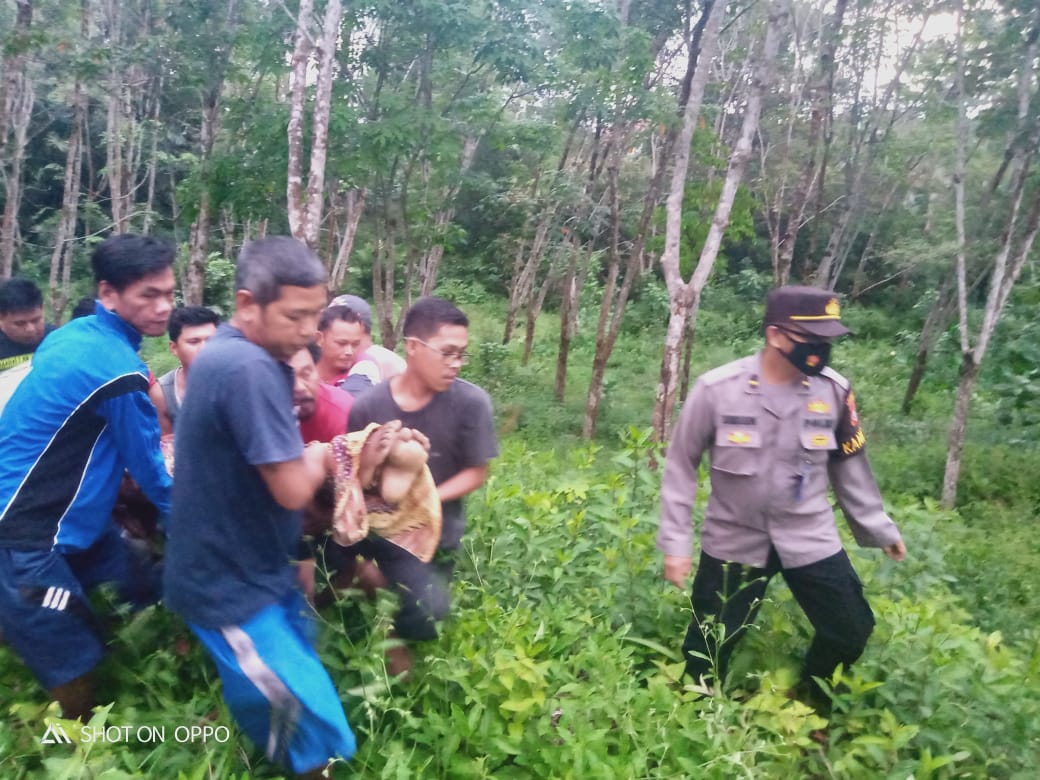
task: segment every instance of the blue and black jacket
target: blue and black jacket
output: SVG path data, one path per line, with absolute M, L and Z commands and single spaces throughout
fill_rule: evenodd
M 164 516 L 168 515 L 171 481 L 159 449 L 160 431 L 156 412 L 148 397 L 148 370 L 137 353 L 142 335 L 128 323 L 97 303 L 94 316 L 76 319 L 48 336 L 36 351 L 31 371 L 18 387 L 0 416 L 0 547 L 76 551 L 91 547 L 108 528 L 124 470 L 128 471 Z

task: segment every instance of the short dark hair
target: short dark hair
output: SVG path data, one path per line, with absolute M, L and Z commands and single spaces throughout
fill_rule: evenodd
M 415 302 L 405 315 L 402 334 L 406 337 L 413 337 L 425 339 L 434 335 L 443 325 L 451 325 L 468 327 L 469 323 L 467 316 L 457 307 L 449 301 L 435 296 L 427 296 L 419 299 Z
M 0 286 L 0 314 L 4 315 L 15 312 L 24 312 L 42 308 L 43 298 L 41 291 L 33 281 L 25 278 L 16 277 L 8 280 Z
M 305 243 L 294 238 L 285 236 L 275 236 L 248 242 L 242 248 L 238 257 L 235 280 L 236 289 L 249 291 L 262 307 L 280 298 L 282 286 L 314 287 L 327 281 L 325 269 L 318 257 Z
M 322 312 L 319 319 L 318 330 L 324 332 L 328 330 L 335 321 L 342 321 L 350 323 L 361 323 L 364 327 L 364 323 L 358 313 L 350 307 L 342 305 L 326 307 Z
M 146 277 L 162 271 L 172 266 L 175 259 L 175 249 L 170 243 L 153 237 L 133 234 L 117 234 L 109 237 L 95 249 L 91 260 L 96 284 L 104 281 L 120 292 L 130 285 Z
M 91 297 L 84 297 L 80 299 L 72 310 L 70 319 L 76 319 L 82 317 L 93 315 L 95 313 L 96 303 L 95 298 Z
M 317 342 L 312 340 L 307 344 L 306 348 L 309 352 L 316 365 L 319 362 L 321 357 L 321 349 Z
M 168 325 L 169 336 L 171 341 L 176 342 L 179 338 L 184 327 L 190 327 L 210 324 L 219 325 L 220 317 L 217 313 L 207 307 L 199 306 L 183 306 L 175 309 L 171 314 Z

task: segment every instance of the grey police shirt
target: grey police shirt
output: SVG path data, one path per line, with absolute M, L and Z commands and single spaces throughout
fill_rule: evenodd
M 849 382 L 832 369 L 789 385 L 770 386 L 760 381 L 762 356 L 756 354 L 710 371 L 698 379 L 683 408 L 669 446 L 661 487 L 662 507 L 657 547 L 667 555 L 691 556 L 692 512 L 698 486 L 698 468 L 704 454 L 709 454 L 711 488 L 701 531 L 701 548 L 712 557 L 760 567 L 765 565 L 771 548 L 775 548 L 785 569 L 807 565 L 839 552 L 841 545 L 827 488 L 831 486 L 859 545 L 884 547 L 901 539 L 898 529 L 886 513 L 864 450 L 865 443 Z

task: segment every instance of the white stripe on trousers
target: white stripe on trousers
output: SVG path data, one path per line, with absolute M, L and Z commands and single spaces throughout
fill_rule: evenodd
M 251 637 L 238 626 L 220 628 L 221 633 L 230 646 L 243 673 L 259 690 L 271 705 L 270 723 L 267 747 L 265 753 L 270 760 L 285 763 L 283 759 L 295 730 L 301 708 L 300 703 L 279 677 L 270 668 L 259 655 Z
M 69 590 L 54 586 L 49 586 L 42 602 L 42 607 L 61 611 L 65 610 L 71 594 Z

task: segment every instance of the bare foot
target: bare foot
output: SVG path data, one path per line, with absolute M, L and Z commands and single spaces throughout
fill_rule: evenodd
M 71 720 L 79 720 L 86 723 L 91 716 L 95 700 L 93 675 L 89 672 L 65 684 L 52 688 L 49 692 L 53 699 L 57 700 L 61 708 L 63 718 Z
M 394 678 L 400 677 L 403 681 L 411 679 L 411 674 L 413 667 L 413 661 L 409 648 L 403 643 L 387 648 L 385 652 L 387 673 Z
M 372 432 L 367 438 L 360 453 L 359 462 L 356 466 L 356 478 L 364 490 L 372 487 L 377 472 L 386 460 L 396 440 L 402 426 L 400 420 L 393 420 L 384 424 Z
M 408 428 L 404 427 L 400 431 L 398 438 L 401 441 L 408 441 L 418 443 L 427 452 L 430 447 L 430 442 L 426 435 L 419 430 L 414 428 Z
M 325 448 L 324 464 L 327 475 L 333 477 L 337 474 L 338 468 L 334 449 L 332 443 L 330 442 L 323 445 Z
M 392 505 L 401 502 L 421 470 L 427 464 L 429 444 L 428 439 L 420 432 L 410 428 L 402 428 L 398 433 L 390 452 L 386 459 L 380 481 L 380 494 L 385 502 Z

